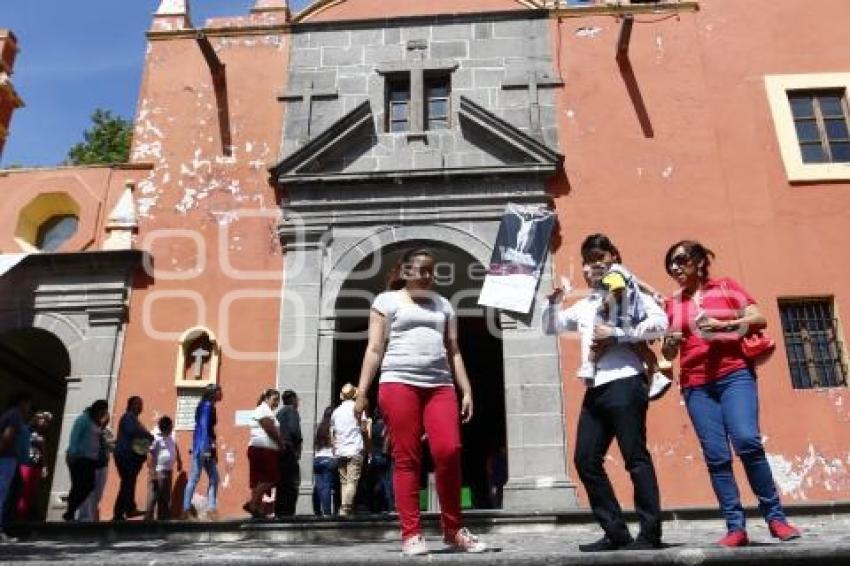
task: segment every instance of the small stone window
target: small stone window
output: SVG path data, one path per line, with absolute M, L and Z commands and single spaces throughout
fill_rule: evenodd
M 53 252 L 59 250 L 64 243 L 72 238 L 76 234 L 79 224 L 79 219 L 76 215 L 56 215 L 51 217 L 39 226 L 36 239 L 36 247 L 41 250 L 47 252 Z
M 387 77 L 387 132 L 404 132 L 410 130 L 410 79 L 409 74 L 398 75 Z
M 450 89 L 450 77 L 447 75 L 437 75 L 430 77 L 426 76 L 425 81 L 425 124 L 426 130 L 449 129 Z

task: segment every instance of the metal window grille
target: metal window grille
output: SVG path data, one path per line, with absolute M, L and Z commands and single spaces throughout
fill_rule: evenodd
M 845 362 L 843 349 L 838 331 L 839 325 L 835 317 L 832 298 L 824 299 L 784 299 L 779 301 L 781 320 L 792 383 L 794 389 L 847 386 L 847 369 Z

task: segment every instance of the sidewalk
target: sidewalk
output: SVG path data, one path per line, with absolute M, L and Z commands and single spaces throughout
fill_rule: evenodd
M 443 549 L 433 516 L 427 518 L 425 534 L 434 552 L 426 558 L 403 559 L 393 520 L 385 518 L 360 518 L 350 521 L 317 522 L 311 518 L 291 523 L 252 523 L 248 522 L 200 523 L 67 525 L 55 524 L 28 532 L 33 538 L 0 547 L 0 564 L 36 564 L 57 563 L 94 565 L 229 564 L 316 564 L 377 565 L 411 563 L 513 565 L 550 564 L 819 564 L 850 564 L 850 513 L 793 514 L 791 519 L 804 533 L 802 540 L 783 543 L 771 539 L 762 521 L 750 519 L 749 530 L 752 546 L 732 551 L 710 544 L 724 534 L 721 519 L 675 519 L 665 522 L 664 550 L 586 554 L 578 551 L 578 544 L 595 540 L 601 535 L 588 514 L 495 516 L 486 514 L 469 516 L 469 526 L 490 545 L 490 551 L 479 555 L 452 554 Z

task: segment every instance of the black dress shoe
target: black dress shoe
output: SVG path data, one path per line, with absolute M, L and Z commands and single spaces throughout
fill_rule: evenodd
M 623 548 L 626 550 L 655 550 L 663 548 L 664 546 L 661 540 L 644 538 L 640 536 Z
M 606 536 L 603 536 L 602 538 L 592 543 L 582 544 L 578 545 L 581 552 L 601 552 L 614 551 L 625 547 L 635 542 L 631 539 L 630 539 L 619 542 L 613 540 Z

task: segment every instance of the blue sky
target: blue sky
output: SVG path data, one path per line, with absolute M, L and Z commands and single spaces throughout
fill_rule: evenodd
M 20 49 L 12 81 L 27 106 L 16 111 L 12 119 L 10 135 L 0 162 L 0 167 L 12 165 L 36 166 L 60 164 L 73 144 L 81 140 L 83 131 L 89 126 L 91 113 L 97 108 L 108 109 L 130 120 L 135 112 L 146 40 L 144 36 L 160 0 L 0 0 L 0 27 L 11 29 L 17 36 Z M 207 17 L 245 14 L 253 5 L 255 0 L 195 0 L 190 2 L 193 23 L 199 27 Z M 290 4 L 294 11 L 306 4 L 306 0 L 296 0 Z

